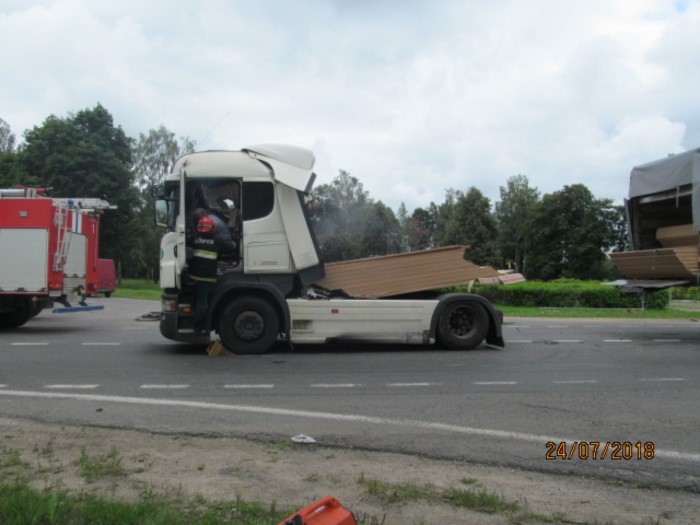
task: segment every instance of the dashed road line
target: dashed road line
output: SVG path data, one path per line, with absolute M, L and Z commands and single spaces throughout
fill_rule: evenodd
M 100 384 L 51 384 L 49 385 L 45 385 L 44 388 L 51 389 L 82 389 L 86 390 L 99 388 Z
M 565 380 L 563 381 L 553 381 L 553 384 L 594 384 L 599 382 L 596 380 Z
M 473 382 L 474 385 L 484 386 L 497 385 L 516 385 L 519 383 L 515 381 L 480 381 L 478 382 Z
M 47 346 L 50 344 L 47 342 L 14 342 L 9 344 L 12 346 Z
M 533 340 L 507 340 L 507 343 L 510 344 L 528 344 L 533 342 Z
M 555 340 L 552 340 L 553 343 L 563 344 L 566 343 L 582 343 L 582 340 L 574 339 L 559 339 Z
M 685 378 L 679 377 L 667 377 L 663 378 L 643 378 L 638 381 L 643 382 L 681 382 L 685 381 Z

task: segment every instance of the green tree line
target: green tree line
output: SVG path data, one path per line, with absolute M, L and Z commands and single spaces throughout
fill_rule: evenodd
M 372 198 L 359 179 L 342 170 L 330 183 L 317 186 L 309 197 L 312 221 L 323 257 L 328 262 L 463 244 L 470 246 L 469 258 L 477 264 L 514 269 L 533 279 L 547 280 L 562 277 L 587 279 L 611 277 L 614 273 L 605 252 L 626 250 L 626 231 L 623 209 L 608 199 L 597 199 L 584 184 L 569 185 L 553 193 L 542 195 L 524 175 L 512 176 L 500 190 L 500 200 L 494 203 L 475 187 L 446 190 L 444 202 L 408 211 L 403 202 L 396 212 L 381 201 Z M 118 207 L 103 214 L 101 235 L 101 257 L 116 259 L 124 277 L 157 277 L 161 230 L 154 225 L 151 188 L 162 181 L 180 155 L 195 150 L 196 143 L 187 137 L 177 137 L 163 126 L 129 138 L 105 108 L 99 104 L 61 118 L 51 115 L 42 124 L 27 131 L 19 145 L 8 124 L 0 118 L 0 188 L 19 185 L 49 188 L 53 197 L 101 197 Z

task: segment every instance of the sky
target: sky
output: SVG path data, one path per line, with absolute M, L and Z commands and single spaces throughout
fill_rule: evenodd
M 397 209 L 402 202 L 411 210 L 444 201 L 446 188 L 464 191 L 475 186 L 494 203 L 510 177 L 522 174 L 544 195 L 583 182 L 595 196 L 621 202 L 627 195 L 631 167 L 700 146 L 700 0 L 119 0 L 55 0 L 37 1 L 1 0 L 0 31 L 5 49 L 0 65 L 0 114 L 20 142 L 25 131 L 41 125 L 50 114 L 61 118 L 101 103 L 131 138 L 163 125 L 178 136 L 196 140 L 198 149 L 239 149 L 256 144 L 287 143 L 314 150 L 319 184 L 331 182 L 341 169 L 358 178 L 371 197 Z

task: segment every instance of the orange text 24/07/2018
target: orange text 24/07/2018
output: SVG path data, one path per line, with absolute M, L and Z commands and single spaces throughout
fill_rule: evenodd
M 655 455 L 655 446 L 653 442 L 607 441 L 558 442 L 548 441 L 546 445 L 546 460 L 571 460 L 575 459 L 588 460 L 602 460 L 606 459 L 617 460 L 652 460 Z

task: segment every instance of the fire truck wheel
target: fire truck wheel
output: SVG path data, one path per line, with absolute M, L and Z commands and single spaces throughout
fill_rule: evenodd
M 438 339 L 441 345 L 448 349 L 455 350 L 469 350 L 478 346 L 483 340 L 487 334 L 489 323 L 487 314 L 482 306 L 476 303 L 468 301 L 460 301 L 455 303 L 447 305 L 441 315 L 438 324 Z
M 0 329 L 9 329 L 18 327 L 24 325 L 32 316 L 31 302 L 28 300 L 16 303 L 16 307 L 15 310 L 9 313 L 0 314 Z
M 262 354 L 269 350 L 276 342 L 279 332 L 279 317 L 274 307 L 265 299 L 252 296 L 239 298 L 233 301 L 224 309 L 219 321 L 219 332 L 223 345 L 230 351 L 236 354 Z

